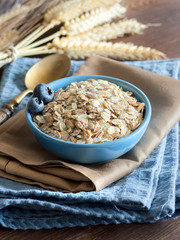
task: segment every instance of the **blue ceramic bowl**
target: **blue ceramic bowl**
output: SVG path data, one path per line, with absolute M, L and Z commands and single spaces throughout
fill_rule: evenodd
M 75 82 L 84 81 L 91 78 L 96 79 L 101 79 L 109 81 L 118 85 L 122 87 L 124 91 L 131 91 L 139 102 L 145 102 L 144 120 L 142 124 L 132 133 L 120 139 L 108 142 L 103 143 L 91 144 L 84 144 L 74 143 L 68 142 L 54 138 L 44 133 L 36 127 L 32 120 L 31 116 L 26 107 L 26 117 L 29 127 L 36 138 L 43 147 L 50 152 L 62 158 L 73 162 L 82 163 L 96 163 L 108 161 L 123 155 L 135 146 L 139 141 L 142 137 L 148 126 L 151 116 L 151 105 L 146 95 L 139 89 L 135 86 L 129 83 L 119 79 L 105 76 L 95 75 L 84 75 L 78 76 L 64 78 L 53 82 L 48 84 L 54 91 L 58 90 L 60 88 L 66 88 L 70 83 Z

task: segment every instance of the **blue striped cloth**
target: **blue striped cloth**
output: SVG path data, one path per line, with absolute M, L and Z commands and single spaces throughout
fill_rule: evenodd
M 148 157 L 141 166 L 134 170 L 132 173 L 98 192 L 63 193 L 50 191 L 33 185 L 29 185 L 9 180 L 4 178 L 0 178 L 0 225 L 14 229 L 32 229 L 55 228 L 103 224 L 135 223 L 150 223 L 180 216 L 180 166 L 179 162 L 180 150 L 179 142 L 180 136 L 180 126 L 178 122 L 176 125 L 153 152 Z M 22 58 L 5 67 L 0 84 L 0 105 L 8 101 L 13 97 L 25 89 L 24 82 L 25 72 L 39 59 L 33 58 Z M 172 59 L 172 60 L 133 62 L 125 62 L 128 64 L 156 73 L 180 79 L 180 59 Z M 70 75 L 79 68 L 83 62 L 73 61 Z M 16 111 L 18 111 L 23 108 L 28 99 L 28 96 L 19 106 Z

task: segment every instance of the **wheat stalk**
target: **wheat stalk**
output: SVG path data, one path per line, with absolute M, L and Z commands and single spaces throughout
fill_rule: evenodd
M 135 19 L 126 19 L 113 23 L 108 23 L 113 19 L 117 17 L 123 17 L 126 10 L 126 8 L 120 5 L 121 0 L 71 0 L 65 1 L 63 0 L 57 5 L 49 10 L 44 16 L 44 22 L 40 25 L 33 26 L 35 30 L 15 46 L 10 46 L 7 50 L 0 52 L 0 67 L 15 60 L 20 57 L 27 56 L 31 56 L 43 54 L 49 54 L 58 52 L 60 53 L 64 53 L 73 58 L 84 58 L 89 57 L 92 53 L 121 60 L 149 60 L 165 58 L 165 54 L 155 49 L 148 48 L 141 46 L 137 46 L 131 43 L 114 43 L 104 41 L 123 36 L 126 34 L 141 34 L 144 29 L 153 25 L 151 24 L 144 24 L 140 23 Z M 38 41 L 36 40 L 49 30 L 51 29 L 60 24 L 61 24 L 60 30 Z M 50 41 L 52 42 L 45 45 L 42 45 Z M 4 41 L 8 36 L 4 36 Z M 10 14 L 9 17 L 14 15 Z
M 24 47 L 24 48 L 21 49 L 31 49 L 33 48 L 41 45 L 52 40 L 57 37 L 60 37 L 62 35 L 66 35 L 66 31 L 65 31 L 62 29 L 60 29 L 60 30 L 56 32 L 51 35 L 48 35 L 50 36 L 44 38 L 29 45 Z
M 81 32 L 85 30 L 90 29 L 95 26 L 110 20 L 113 18 L 123 14 L 126 10 L 126 9 L 118 4 L 108 8 L 98 8 L 82 15 L 79 17 L 66 22 L 65 23 L 64 27 L 63 27 L 57 32 L 49 36 L 31 44 L 29 43 L 33 41 L 43 33 L 47 31 L 47 29 L 51 28 L 52 24 L 56 25 L 56 20 L 52 21 L 52 19 L 50 24 L 46 26 L 46 28 L 40 31 L 39 32 L 38 34 L 34 34 L 34 39 L 32 36 L 28 36 L 29 40 L 24 40 L 23 44 L 21 43 L 20 42 L 20 47 L 27 48 L 32 48 L 38 46 L 47 42 L 53 39 L 62 35 L 66 35 L 68 34 L 73 35 L 74 31 L 81 31 Z M 19 49 L 19 46 L 16 47 Z M 105 0 L 101 0 L 101 2 L 103 1 Z
M 26 56 L 38 55 L 43 54 L 50 54 L 58 52 L 56 51 L 58 50 L 54 47 L 49 48 L 47 45 L 36 48 L 30 49 L 19 49 L 19 50 L 13 47 L 12 47 L 7 50 L 9 51 L 4 53 L 4 58 L 0 58 L 0 67 L 4 66 L 4 65 L 13 61 L 18 58 Z
M 166 57 L 165 54 L 155 49 L 153 49 L 141 46 L 137 46 L 131 43 L 121 43 L 123 42 L 112 44 L 114 43 L 108 42 L 97 42 L 89 40 L 90 41 L 85 41 L 80 39 L 77 42 L 77 39 L 73 40 L 71 39 L 73 38 L 63 38 L 61 39 L 57 38 L 53 40 L 52 44 L 53 48 L 55 46 L 62 54 L 62 52 L 73 58 L 84 58 L 88 57 L 92 54 L 94 53 L 102 56 L 109 57 L 120 60 L 150 60 L 161 59 Z
M 30 34 L 26 37 L 19 43 L 16 45 L 17 50 L 18 49 L 22 47 L 26 46 L 30 43 L 34 41 L 32 40 L 38 36 L 36 35 L 43 31 L 44 27 L 43 29 L 43 26 L 38 26 L 40 27 L 36 27 L 38 28 L 36 29 Z
M 126 8 L 118 4 L 116 4 L 110 7 L 100 8 L 96 9 L 84 14 L 77 18 L 69 21 L 65 22 L 64 28 L 67 32 L 68 35 L 76 35 L 80 33 L 84 32 L 96 26 L 112 20 L 114 18 L 119 17 L 123 17 L 124 13 L 126 12 Z
M 92 0 L 72 0 L 68 1 L 64 1 L 59 4 L 55 7 L 52 8 L 45 14 L 44 19 L 44 25 L 43 25 L 38 28 L 28 36 L 16 46 L 17 48 L 18 49 L 23 47 L 24 48 L 35 41 L 37 39 L 49 30 L 56 26 L 57 25 L 63 22 L 71 20 L 73 18 L 78 16 L 89 9 L 93 9 L 97 7 L 105 5 L 106 6 L 112 5 L 114 2 L 118 2 L 121 0 L 112 0 L 109 2 L 105 0 L 98 0 L 100 1 Z M 45 42 L 39 42 L 34 45 L 37 46 L 39 45 L 37 44 L 41 44 Z M 75 9 L 77 10 L 75 12 L 74 8 Z
M 18 54 L 17 57 L 30 56 L 35 55 L 46 54 L 50 54 L 58 52 L 56 51 L 58 50 L 54 47 L 49 48 L 48 45 L 44 45 L 46 46 L 42 46 L 37 48 L 29 49 L 25 49 L 19 50 L 17 54 Z
M 94 28 L 84 32 L 80 33 L 76 35 L 71 34 L 71 32 L 68 32 L 68 36 L 73 36 L 73 38 L 78 37 L 76 38 L 81 38 L 82 40 L 86 40 L 90 39 L 96 41 L 104 41 L 117 38 L 118 37 L 122 37 L 126 34 L 141 34 L 144 29 L 148 28 L 148 25 L 143 24 L 139 22 L 135 19 L 124 19 L 114 23 L 108 23 L 101 26 L 97 26 Z

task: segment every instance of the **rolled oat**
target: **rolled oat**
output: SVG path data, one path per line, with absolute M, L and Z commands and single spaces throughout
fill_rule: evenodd
M 140 103 L 129 91 L 125 92 L 122 88 L 113 83 L 103 80 L 89 79 L 85 81 L 71 83 L 66 89 L 59 89 L 55 94 L 53 102 L 48 103 L 41 114 L 37 114 L 32 116 L 34 122 L 39 129 L 53 137 L 75 143 L 99 143 L 111 141 L 121 138 L 128 135 L 136 129 L 143 121 L 143 117 L 144 103 Z

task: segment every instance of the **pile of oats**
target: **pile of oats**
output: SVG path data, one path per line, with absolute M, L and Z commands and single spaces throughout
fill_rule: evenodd
M 55 96 L 53 102 L 48 103 L 41 114 L 33 115 L 33 120 L 39 129 L 47 134 L 56 138 L 75 143 L 86 143 L 90 144 L 95 143 L 99 143 L 111 141 L 121 138 L 128 135 L 136 129 L 143 121 L 143 117 L 144 103 L 140 103 L 132 96 L 132 92 L 126 92 L 120 87 L 110 82 L 103 80 L 89 79 L 85 81 L 71 83 L 65 90 L 61 89 L 55 92 Z

